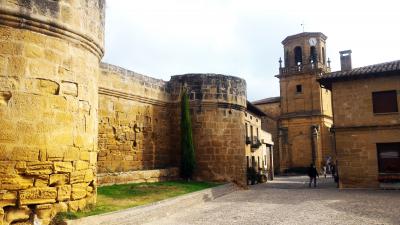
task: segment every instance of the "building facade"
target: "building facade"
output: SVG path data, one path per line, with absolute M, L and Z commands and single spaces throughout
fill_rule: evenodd
M 246 160 L 247 168 L 251 167 L 261 174 L 265 175 L 268 179 L 272 180 L 274 175 L 274 160 L 273 149 L 274 143 L 272 139 L 272 135 L 264 130 L 263 131 L 262 124 L 262 118 L 266 116 L 262 111 L 253 105 L 249 102 L 247 102 L 247 109 L 245 115 L 246 145 L 245 144 L 246 154 Z
M 400 178 L 400 116 L 399 112 L 400 96 L 400 61 L 390 62 L 351 69 L 351 51 L 341 52 L 342 70 L 323 75 L 319 82 L 325 87 L 332 91 L 334 123 L 334 131 L 336 142 L 337 163 L 339 178 L 339 187 L 344 188 L 386 188 L 399 186 Z
M 331 98 L 330 90 L 320 87 L 317 79 L 320 75 L 330 71 L 329 64 L 326 58 L 326 41 L 327 37 L 321 33 L 314 33 L 304 32 L 296 35 L 289 36 L 282 41 L 284 49 L 284 65 L 280 59 L 280 63 L 279 74 L 275 76 L 280 79 L 280 97 L 260 100 L 253 103 L 262 110 L 266 114 L 270 116 L 265 119 L 268 123 L 274 124 L 274 119 L 276 122 L 276 126 L 267 126 L 266 130 L 272 134 L 274 134 L 277 141 L 274 147 L 278 150 L 276 155 L 279 159 L 275 165 L 280 172 L 303 171 L 313 162 L 320 169 L 325 163 L 326 159 L 333 156 L 333 147 L 332 136 L 330 129 L 333 123 L 332 119 Z

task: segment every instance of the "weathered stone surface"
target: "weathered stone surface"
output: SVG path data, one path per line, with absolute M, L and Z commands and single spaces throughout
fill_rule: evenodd
M 16 172 L 15 168 L 16 166 L 16 162 L 1 162 L 0 165 L 0 177 L 2 173 L 3 175 L 7 174 L 15 174 Z
M 40 150 L 39 148 L 23 147 L 14 147 L 11 155 L 9 155 L 9 159 L 11 160 L 20 161 L 34 161 L 38 160 L 39 156 L 39 152 Z
M 16 199 L 19 207 L 26 205 L 31 209 L 36 209 L 43 225 L 48 222 L 54 211 L 48 204 L 55 202 L 57 198 L 63 201 L 70 201 L 71 191 L 64 187 L 58 192 L 57 186 L 63 187 L 69 180 L 68 176 L 75 170 L 75 161 L 80 160 L 80 152 L 97 152 L 97 139 L 98 83 L 99 63 L 103 54 L 104 6 L 102 1 L 85 0 L 63 1 L 12 1 L 1 1 L 2 16 L 0 30 L 0 194 L 0 206 L 6 206 L 5 225 L 12 222 L 25 223 L 28 216 L 17 216 L 25 212 L 20 210 L 13 211 Z M 77 168 L 85 172 L 79 179 L 95 185 L 94 177 L 95 159 L 90 168 L 84 163 L 78 163 Z M 15 25 L 23 20 L 24 28 Z M 92 176 L 86 176 L 87 170 L 92 170 Z M 90 154 L 86 157 L 85 162 L 91 161 Z M 12 198 L 10 193 L 17 194 L 17 198 Z M 73 137 L 80 136 L 79 143 Z M 80 20 L 89 21 L 81 24 Z
M 68 204 L 65 202 L 57 202 L 59 203 L 55 203 L 54 206 L 54 211 L 57 212 L 67 212 L 68 210 Z
M 28 162 L 27 165 L 26 171 L 25 173 L 29 175 L 47 175 L 52 173 L 53 171 L 53 163 L 51 162 Z
M 85 180 L 85 176 L 87 171 L 86 170 L 82 170 L 80 171 L 75 171 L 70 174 L 70 182 L 71 184 L 78 183 L 83 183 Z
M 93 171 L 94 170 L 89 169 L 87 170 L 85 170 L 84 182 L 89 182 L 94 180 L 95 179 L 95 175 Z
M 15 206 L 16 204 L 17 196 L 17 192 L 15 191 L 2 191 L 2 193 L 0 193 L 0 209 L 1 207 L 10 206 Z
M 21 207 L 17 208 L 12 208 L 7 210 L 5 216 L 4 215 L 4 220 L 5 224 L 10 224 L 15 221 L 25 221 L 29 219 L 30 218 L 31 210 L 27 207 Z
M 73 171 L 73 167 L 71 162 L 54 162 L 54 171 L 58 173 L 69 173 Z
M 75 148 L 72 148 L 65 151 L 64 155 L 64 159 L 62 160 L 67 161 L 74 161 L 79 160 L 80 156 L 80 152 L 79 149 Z M 71 137 L 71 145 L 72 143 L 72 135 Z M 69 136 L 68 137 L 69 139 Z
M 53 203 L 56 202 L 57 195 L 57 191 L 56 188 L 48 187 L 44 187 L 40 188 L 32 188 L 20 191 L 19 194 L 18 200 L 20 205 L 41 204 L 49 203 Z
M 78 96 L 78 84 L 74 82 L 64 81 L 62 81 L 62 93 L 65 95 L 70 95 L 76 97 Z
M 57 201 L 62 201 L 69 200 L 71 197 L 71 185 L 65 185 L 57 187 Z
M 34 179 L 32 178 L 26 178 L 22 176 L 9 174 L 3 174 L 1 175 L 0 176 L 0 189 L 3 190 L 16 190 L 25 189 L 33 186 L 34 184 Z
M 43 176 L 42 174 L 42 176 L 35 178 L 34 186 L 37 187 L 47 187 L 49 184 L 49 176 Z
M 58 186 L 63 185 L 69 182 L 69 178 L 68 174 L 52 174 L 51 176 L 50 174 L 49 186 Z
M 87 183 L 79 183 L 75 184 L 72 184 L 72 190 L 71 199 L 74 200 L 82 199 L 82 198 L 86 197 L 87 193 L 87 189 L 88 185 Z
M 99 185 L 122 184 L 129 183 L 152 182 L 156 182 L 164 180 L 173 180 L 178 178 L 179 173 L 179 169 L 175 167 L 171 168 L 158 170 L 140 171 L 135 171 L 116 173 L 105 173 L 97 175 L 97 180 Z
M 64 155 L 65 149 L 57 147 L 58 146 L 51 146 L 51 147 L 47 149 L 47 153 L 48 161 L 62 161 L 64 157 Z M 41 129 L 47 129 L 42 127 Z
M 69 201 L 68 204 L 68 209 L 71 211 L 76 211 L 85 209 L 87 205 L 87 201 L 85 199 L 81 199 L 79 200 L 73 201 Z
M 75 170 L 78 171 L 83 170 L 87 170 L 89 167 L 89 162 L 85 161 L 78 160 L 80 161 L 76 161 L 75 164 Z
M 3 208 L 0 208 L 0 225 L 3 225 L 4 223 L 4 217 L 5 213 Z

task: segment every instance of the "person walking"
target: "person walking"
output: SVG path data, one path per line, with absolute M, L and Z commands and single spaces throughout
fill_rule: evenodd
M 308 170 L 308 175 L 310 179 L 309 184 L 310 189 L 311 187 L 312 182 L 314 182 L 314 187 L 316 187 L 316 181 L 317 177 L 319 177 L 317 170 L 314 164 L 312 164 L 314 163 L 310 164 L 310 166 Z

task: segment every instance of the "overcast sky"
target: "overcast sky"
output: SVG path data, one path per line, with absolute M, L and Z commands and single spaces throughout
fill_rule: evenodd
M 338 51 L 352 49 L 352 55 L 353 67 L 357 67 L 400 59 L 400 4 L 394 0 L 366 1 L 336 0 L 323 1 L 275 0 L 271 1 L 261 0 L 108 0 L 106 14 L 106 53 L 103 61 L 123 67 L 148 76 L 169 80 L 171 75 L 190 73 L 218 73 L 237 76 L 247 80 L 248 99 L 252 101 L 266 97 L 279 96 L 279 80 L 273 76 L 278 73 L 278 59 L 283 56 L 282 40 L 287 36 L 302 32 L 301 23 L 305 23 L 305 32 L 323 32 L 327 37 L 327 56 L 332 60 L 332 71 L 340 70 Z

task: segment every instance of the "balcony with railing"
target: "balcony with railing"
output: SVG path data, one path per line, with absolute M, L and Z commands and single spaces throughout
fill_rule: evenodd
M 262 143 L 261 142 L 258 138 L 257 136 L 254 136 L 251 142 L 251 149 L 254 151 L 258 149 L 260 146 L 261 148 Z
M 327 65 L 324 64 L 319 62 L 315 62 L 315 63 L 312 62 L 308 64 L 300 64 L 296 66 L 286 67 L 280 67 L 279 70 L 279 76 L 291 74 L 296 74 L 311 73 L 315 73 L 320 74 L 330 72 L 330 63 Z

